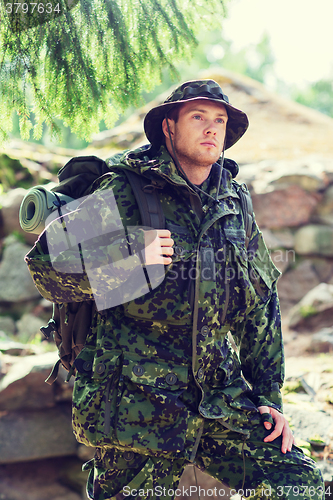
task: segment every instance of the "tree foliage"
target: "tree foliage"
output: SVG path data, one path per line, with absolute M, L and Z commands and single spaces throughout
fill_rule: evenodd
M 245 48 L 240 49 L 235 49 L 232 41 L 223 37 L 223 31 L 217 30 L 210 35 L 210 43 L 202 45 L 204 60 L 201 64 L 211 68 L 215 65 L 228 69 L 236 73 L 243 74 L 264 84 L 274 71 L 275 58 L 272 49 L 269 35 L 265 32 L 257 44 L 250 44 Z
M 333 83 L 332 79 L 322 79 L 310 85 L 305 89 L 300 90 L 298 89 L 293 91 L 293 97 L 297 102 L 315 109 L 333 118 Z
M 1 4 L 0 51 L 0 109 L 2 118 L 0 126 L 0 138 L 6 138 L 11 129 L 13 111 L 18 112 L 21 136 L 28 139 L 32 128 L 34 138 L 38 139 L 42 133 L 43 122 L 47 124 L 56 137 L 59 132 L 56 119 L 62 119 L 64 124 L 79 136 L 88 139 L 92 133 L 97 131 L 102 119 L 109 128 L 113 125 L 119 113 L 131 105 L 138 105 L 141 90 L 150 90 L 160 80 L 162 69 L 166 67 L 174 74 L 176 61 L 189 56 L 196 43 L 195 32 L 197 26 L 203 29 L 205 21 L 210 26 L 221 21 L 227 0 L 38 0 L 34 3 L 30 1 L 3 0 Z M 31 120 L 31 113 L 34 113 L 34 126 Z

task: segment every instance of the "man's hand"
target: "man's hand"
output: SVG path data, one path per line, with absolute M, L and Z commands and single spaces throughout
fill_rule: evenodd
M 272 433 L 267 436 L 264 440 L 264 442 L 270 442 L 277 438 L 278 436 L 282 435 L 282 445 L 281 449 L 282 453 L 286 453 L 287 451 L 291 451 L 292 446 L 295 442 L 293 435 L 285 416 L 275 409 L 271 407 L 265 406 L 261 406 L 257 408 L 261 414 L 267 413 L 271 415 L 273 419 L 275 427 Z M 264 422 L 264 427 L 268 430 L 272 429 L 272 424 L 269 422 Z
M 173 248 L 174 242 L 171 238 L 171 232 L 168 230 L 153 230 L 151 231 L 144 231 L 145 237 L 145 264 L 147 265 L 160 264 L 169 265 L 172 261 L 171 257 L 174 252 Z

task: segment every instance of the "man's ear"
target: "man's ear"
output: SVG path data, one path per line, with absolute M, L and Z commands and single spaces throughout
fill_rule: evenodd
M 166 139 L 169 139 L 169 134 L 168 125 L 169 123 L 169 127 L 171 136 L 172 138 L 174 134 L 174 125 L 175 123 L 173 119 L 169 118 L 164 118 L 162 122 L 162 130 Z M 168 123 L 167 125 L 167 121 L 168 119 Z

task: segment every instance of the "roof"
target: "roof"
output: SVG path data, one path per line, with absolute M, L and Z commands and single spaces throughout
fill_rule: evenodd
M 319 153 L 321 157 L 333 158 L 333 119 L 315 110 L 294 102 L 268 90 L 264 85 L 248 77 L 220 69 L 202 73 L 197 77 L 216 80 L 229 97 L 231 104 L 245 111 L 249 118 L 250 126 L 248 130 L 238 143 L 228 150 L 228 155 L 240 163 L 249 163 L 269 159 L 293 159 Z M 143 130 L 143 119 L 148 110 L 162 102 L 171 92 L 175 86 L 132 114 L 129 118 L 119 126 L 109 131 L 102 132 L 96 136 L 88 150 L 99 156 L 106 157 L 119 150 L 138 146 L 147 143 Z

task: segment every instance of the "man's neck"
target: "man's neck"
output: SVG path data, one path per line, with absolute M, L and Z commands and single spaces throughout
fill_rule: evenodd
M 213 165 L 205 166 L 196 166 L 196 167 L 185 165 L 182 162 L 181 166 L 184 172 L 191 183 L 195 185 L 200 186 L 208 177 L 210 173 L 212 166 Z

